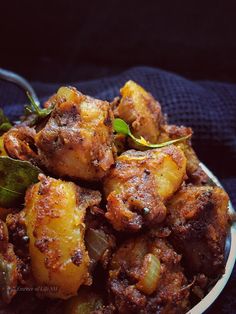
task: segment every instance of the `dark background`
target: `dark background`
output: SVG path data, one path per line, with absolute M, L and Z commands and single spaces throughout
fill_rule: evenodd
M 191 0 L 136 1 L 132 0 L 122 1 L 113 0 L 81 1 L 72 0 L 62 1 L 9 1 L 1 1 L 0 8 L 0 66 L 20 73 L 31 80 L 38 80 L 46 82 L 63 82 L 85 80 L 118 73 L 129 67 L 137 65 L 144 65 L 153 66 L 178 73 L 192 79 L 206 79 L 236 82 L 236 0 L 199 1 Z

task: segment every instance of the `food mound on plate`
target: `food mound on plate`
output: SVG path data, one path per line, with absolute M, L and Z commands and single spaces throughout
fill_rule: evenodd
M 224 271 L 224 247 L 229 226 L 228 197 L 225 191 L 214 184 L 201 168 L 199 161 L 191 145 L 192 128 L 168 124 L 158 101 L 142 87 L 130 80 L 121 89 L 121 96 L 114 99 L 111 103 L 84 95 L 74 87 L 62 87 L 39 109 L 32 98 L 20 123 L 9 127 L 1 133 L 0 146 L 0 283 L 1 309 L 7 313 L 102 313 L 147 313 L 185 313 L 205 296 Z

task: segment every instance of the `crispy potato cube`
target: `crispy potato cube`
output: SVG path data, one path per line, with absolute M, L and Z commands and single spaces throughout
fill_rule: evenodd
M 107 211 L 106 216 L 116 230 L 131 230 L 136 231 L 141 228 L 143 224 L 150 225 L 155 225 L 163 221 L 166 215 L 165 201 L 179 188 L 183 181 L 186 171 L 186 159 L 181 149 L 173 145 L 159 149 L 150 150 L 143 152 L 131 150 L 124 153 L 117 158 L 115 166 L 109 172 L 104 181 L 104 189 L 107 200 Z
M 79 287 L 83 284 L 90 284 L 91 281 L 88 270 L 90 261 L 84 243 L 84 220 L 85 212 L 87 207 L 100 204 L 100 192 L 83 189 L 77 186 L 73 183 L 41 176 L 39 182 L 28 189 L 26 196 L 26 202 L 24 211 L 27 233 L 30 239 L 30 244 L 29 248 L 32 266 L 32 271 L 37 285 L 48 287 L 44 295 L 49 297 L 66 299 L 76 294 Z
M 113 142 L 112 125 L 113 115 L 108 102 L 95 99 L 91 97 L 83 95 L 74 88 L 65 87 L 61 87 L 53 98 L 56 105 L 48 121 L 43 129 L 35 135 L 35 140 L 41 162 L 42 165 L 55 175 L 71 177 L 91 181 L 96 181 L 102 178 L 113 163 Z
M 110 268 L 108 280 L 108 286 L 112 300 L 121 313 L 185 313 L 188 309 L 188 305 L 189 287 L 187 287 L 187 280 L 180 264 L 181 256 L 177 254 L 169 243 L 167 239 L 146 235 L 134 237 L 122 243 L 120 247 L 114 253 L 110 264 Z
M 122 87 L 120 91 L 122 96 L 118 105 L 114 112 L 116 116 L 126 121 L 130 126 L 133 134 L 138 137 L 143 136 L 144 138 L 152 143 L 157 143 L 158 138 L 159 134 L 159 129 L 162 118 L 161 109 L 160 104 L 143 88 L 141 86 L 130 80 Z
M 34 146 L 34 137 L 36 133 L 34 128 L 30 128 L 30 127 L 23 125 L 19 125 L 21 126 L 13 127 L 7 132 L 3 135 L 3 139 L 4 147 L 6 151 L 6 155 L 8 155 L 13 158 L 27 161 L 30 160 L 37 160 L 37 156 L 36 152 L 32 149 Z
M 182 149 L 185 155 L 187 162 L 186 166 L 186 170 L 189 181 L 195 185 L 200 185 L 205 184 L 209 181 L 208 177 L 200 167 L 200 162 L 191 144 L 191 139 L 187 139 L 176 144 L 175 145 Z M 192 129 L 189 127 L 180 126 L 164 124 L 160 127 L 161 131 L 158 139 L 158 143 L 162 143 L 168 141 L 176 139 L 190 135 L 194 134 L 193 133 Z
M 177 250 L 182 253 L 186 269 L 192 274 L 200 272 L 208 276 L 217 276 L 224 268 L 224 248 L 226 236 L 228 228 L 228 195 L 222 188 L 209 186 L 188 186 L 182 188 L 169 202 L 167 206 L 169 213 L 167 221 L 169 226 L 172 230 L 172 235 L 173 243 Z

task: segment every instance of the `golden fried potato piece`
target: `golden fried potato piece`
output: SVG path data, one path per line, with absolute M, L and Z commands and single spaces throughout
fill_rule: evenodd
M 41 162 L 49 171 L 59 176 L 66 176 L 91 181 L 95 181 L 102 178 L 113 163 L 112 132 L 112 125 L 113 115 L 108 102 L 99 100 L 83 95 L 74 88 L 61 87 L 54 98 L 56 105 L 48 121 L 43 129 L 36 134 L 35 140 Z
M 59 298 L 66 299 L 76 294 L 79 287 L 83 284 L 90 284 L 91 281 L 88 270 L 89 266 L 89 259 L 84 242 L 84 231 L 85 233 L 84 218 L 86 209 L 90 206 L 98 205 L 101 199 L 99 192 L 81 188 L 73 183 L 54 179 L 41 175 L 39 183 L 33 185 L 27 192 L 25 202 L 25 208 L 23 212 L 28 235 L 30 239 L 30 244 L 29 248 L 31 259 L 33 274 L 38 285 L 49 287 L 45 292 L 45 295 L 52 298 Z M 55 287 L 55 289 L 50 289 L 50 286 Z
M 110 292 L 118 313 L 142 313 L 146 314 L 155 313 L 184 313 L 188 308 L 189 287 L 187 286 L 187 282 L 180 264 L 181 256 L 176 253 L 166 239 L 155 238 L 148 235 L 130 239 L 122 244 L 114 254 L 110 264 L 110 269 L 109 273 L 108 286 Z
M 200 185 L 208 183 L 208 177 L 201 168 L 199 164 L 200 162 L 194 150 L 191 145 L 191 141 L 192 140 L 188 139 L 183 141 L 176 144 L 175 145 L 182 149 L 184 153 L 187 160 L 186 171 L 190 181 L 195 185 Z M 162 124 L 160 128 L 161 131 L 158 139 L 158 143 L 166 142 L 167 141 L 176 139 L 190 135 L 194 134 L 190 127 L 178 126 L 174 125 Z
M 127 122 L 130 126 L 133 134 L 138 137 L 142 136 L 144 138 L 152 143 L 157 143 L 158 138 L 160 131 L 159 129 L 162 118 L 161 109 L 160 104 L 155 100 L 151 94 L 150 94 L 140 86 L 133 81 L 129 80 L 120 90 L 122 96 L 118 105 L 114 112 L 115 116 L 119 117 Z
M 192 186 L 188 186 L 182 188 L 169 202 L 167 206 L 169 211 L 168 224 L 172 230 L 173 238 L 173 243 L 178 251 L 182 252 L 186 268 L 192 275 L 199 272 L 209 276 L 219 275 L 224 269 L 224 248 L 226 236 L 228 228 L 228 196 L 224 190 L 218 187 L 204 186 L 200 187 Z
M 13 158 L 27 161 L 30 160 L 37 160 L 37 151 L 34 151 L 33 148 L 35 144 L 34 142 L 35 142 L 34 138 L 36 133 L 34 129 L 27 126 L 20 126 L 11 128 L 8 132 L 6 132 L 3 136 L 3 140 L 5 149 L 8 155 Z
M 167 141 L 176 139 L 190 135 L 194 134 L 193 133 L 192 129 L 189 127 L 179 126 L 165 124 L 161 126 L 161 130 L 160 135 L 157 143 L 161 143 Z M 191 146 L 191 144 L 190 140 L 186 140 L 179 143 L 175 144 L 182 149 L 187 159 L 187 165 L 186 169 L 188 174 L 195 172 L 198 168 L 199 164 L 199 161 L 196 155 L 196 154 Z
M 107 211 L 106 216 L 116 230 L 127 230 L 136 231 L 140 229 L 143 224 L 150 225 L 155 225 L 163 221 L 166 215 L 166 209 L 163 203 L 179 188 L 183 181 L 186 171 L 186 159 L 182 151 L 173 145 L 159 149 L 150 150 L 143 152 L 132 150 L 125 152 L 117 158 L 115 166 L 109 172 L 104 181 L 104 191 L 107 198 Z

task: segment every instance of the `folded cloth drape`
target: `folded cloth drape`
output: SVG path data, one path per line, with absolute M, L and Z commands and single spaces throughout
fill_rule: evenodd
M 84 93 L 103 99 L 110 100 L 119 95 L 119 90 L 126 81 L 131 79 L 142 85 L 146 89 L 161 103 L 163 112 L 167 113 L 169 123 L 190 126 L 194 129 L 193 145 L 199 157 L 213 172 L 218 177 L 229 194 L 233 204 L 236 208 L 236 85 L 226 83 L 203 81 L 192 81 L 171 73 L 163 71 L 158 69 L 146 67 L 136 67 L 128 70 L 116 76 L 103 78 L 91 81 L 79 82 L 65 82 L 61 84 L 49 84 L 37 82 L 32 83 L 41 101 L 46 100 L 51 94 L 55 93 L 58 87 L 62 85 L 71 85 L 76 87 Z M 16 119 L 22 111 L 23 105 L 27 100 L 23 94 L 14 86 L 8 83 L 0 82 L 0 104 L 6 114 L 12 119 Z M 210 311 L 210 313 L 235 313 L 236 305 L 236 268 L 233 276 L 222 294 Z

